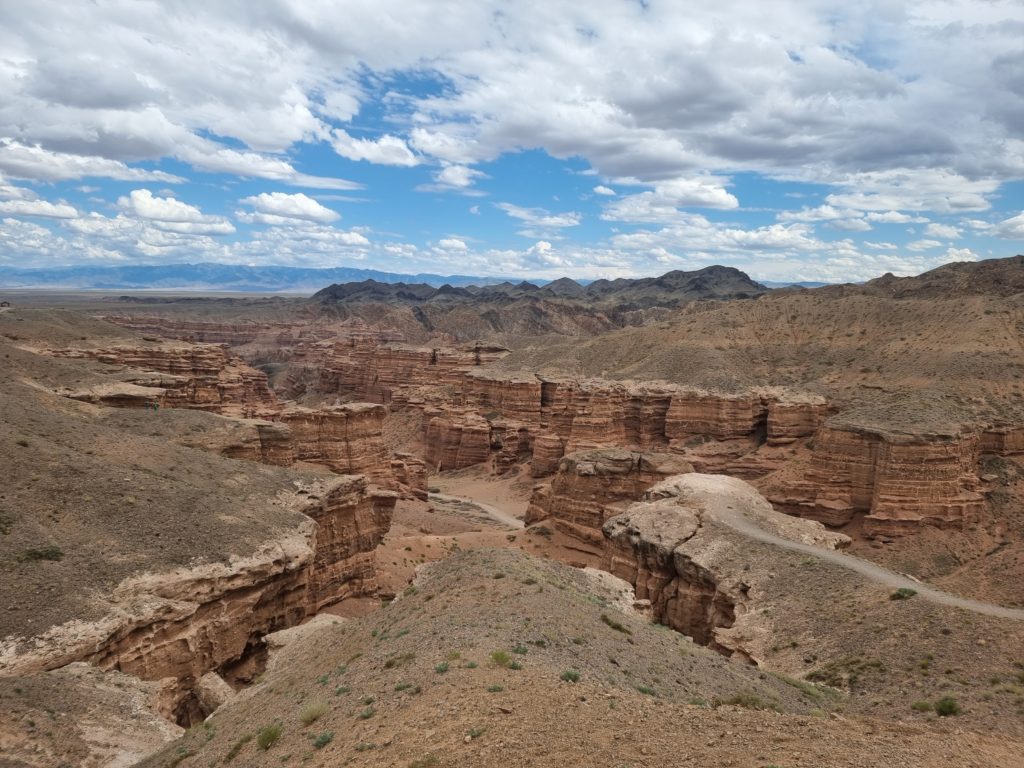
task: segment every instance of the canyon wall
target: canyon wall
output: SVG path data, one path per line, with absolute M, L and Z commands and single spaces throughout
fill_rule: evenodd
M 91 623 L 72 621 L 32 638 L 6 638 L 0 645 L 0 675 L 23 674 L 56 668 L 83 660 L 105 670 L 115 669 L 149 681 L 174 677 L 176 693 L 168 699 L 166 717 L 186 720 L 198 714 L 191 691 L 200 677 L 211 670 L 228 676 L 259 648 L 264 634 L 295 625 L 324 606 L 350 596 L 373 594 L 377 588 L 374 551 L 388 530 L 397 494 L 371 486 L 363 476 L 340 476 L 317 482 L 295 495 L 294 506 L 306 516 L 304 524 L 285 532 L 250 555 L 233 557 L 225 562 L 200 563 L 169 573 L 147 574 L 125 580 L 109 597 L 106 617 Z
M 140 407 L 150 405 L 195 409 L 253 418 L 272 416 L 280 407 L 264 373 L 251 367 L 229 352 L 225 345 L 164 343 L 145 346 L 119 346 L 107 348 L 73 348 L 41 351 L 54 357 L 91 358 L 110 366 L 122 373 L 120 383 L 151 389 L 150 398 L 137 389 L 136 396 L 121 400 L 122 404 Z M 74 393 L 80 399 L 90 399 L 90 392 Z
M 784 488 L 772 488 L 769 499 L 785 511 L 835 526 L 847 525 L 858 514 L 864 514 L 863 529 L 867 535 L 888 536 L 907 534 L 924 525 L 943 527 L 963 527 L 982 521 L 985 510 L 984 496 L 978 492 L 980 481 L 976 472 L 982 439 L 978 432 L 914 435 L 898 434 L 850 426 L 834 425 L 821 428 L 816 434 L 808 468 L 803 477 Z
M 672 454 L 641 453 L 619 448 L 584 451 L 571 454 L 560 460 L 558 471 L 549 483 L 535 487 L 526 516 L 527 526 L 544 521 L 584 545 L 599 552 L 603 544 L 602 527 L 607 519 L 623 511 L 627 505 L 639 499 L 646 490 L 667 477 L 692 471 L 692 467 L 680 457 Z
M 736 478 L 691 473 L 665 479 L 648 489 L 643 498 L 603 524 L 605 569 L 634 586 L 637 599 L 650 601 L 653 618 L 721 652 L 750 660 L 755 658 L 749 639 L 765 634 L 757 624 L 762 618 L 748 607 L 760 599 L 762 609 L 770 608 L 782 551 L 749 538 L 727 522 L 733 515 L 782 539 L 826 549 L 837 549 L 850 545 L 849 537 L 828 531 L 819 523 L 791 518 L 776 511 L 753 487 Z

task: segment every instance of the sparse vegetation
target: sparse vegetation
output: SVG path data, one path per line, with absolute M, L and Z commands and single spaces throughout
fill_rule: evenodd
M 247 743 L 253 740 L 254 736 L 253 734 L 247 734 L 237 740 L 225 756 L 224 763 L 231 762 L 241 751 Z
M 778 707 L 775 704 L 767 702 L 755 694 L 747 692 L 741 692 L 725 698 L 714 698 L 711 705 L 716 708 L 720 706 L 736 706 L 753 710 L 771 710 L 778 711 Z
M 333 731 L 327 731 L 318 735 L 313 742 L 313 747 L 318 750 L 321 749 L 330 743 L 333 739 L 335 735 Z
M 269 749 L 272 745 L 278 741 L 281 736 L 284 728 L 280 722 L 276 722 L 263 728 L 258 732 L 256 740 L 258 748 L 265 751 Z
M 449 662 L 445 661 L 435 665 L 434 670 L 436 673 L 441 674 L 448 673 L 450 666 Z
M 953 716 L 961 714 L 961 707 L 955 698 L 951 696 L 947 696 L 938 700 L 934 705 L 935 712 L 941 717 Z
M 931 712 L 934 708 L 932 703 L 927 701 L 915 701 L 911 706 L 911 710 L 918 712 Z
M 300 720 L 304 726 L 309 726 L 326 714 L 329 708 L 326 702 L 320 701 L 315 701 L 307 704 L 300 710 Z
M 565 670 L 560 676 L 560 680 L 567 682 L 575 683 L 579 681 L 581 676 L 579 672 L 574 670 Z
M 602 613 L 600 618 L 603 623 L 614 630 L 628 635 L 632 635 L 632 631 L 619 622 L 606 614 Z
M 500 685 L 491 685 L 487 687 L 487 692 L 492 693 L 499 693 L 504 691 L 504 687 Z
M 495 650 L 490 655 L 490 660 L 496 665 L 500 667 L 507 668 L 513 663 L 511 655 L 506 650 Z
M 911 598 L 917 594 L 916 590 L 906 587 L 901 587 L 889 595 L 889 600 L 905 600 Z
M 366 720 L 372 718 L 376 713 L 375 707 L 368 706 L 359 712 L 359 719 Z
M 30 548 L 25 550 L 16 557 L 19 562 L 50 561 L 59 561 L 63 559 L 64 555 L 63 551 L 58 546 L 46 546 L 38 548 Z

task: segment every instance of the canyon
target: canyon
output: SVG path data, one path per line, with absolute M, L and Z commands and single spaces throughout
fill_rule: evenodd
M 425 691 L 429 675 L 486 666 L 491 677 L 515 666 L 486 660 L 473 632 L 491 637 L 476 597 L 491 579 L 502 599 L 552 606 L 549 590 L 574 595 L 570 623 L 598 604 L 601 630 L 522 627 L 498 642 L 567 683 L 572 648 L 608 686 L 630 654 L 603 644 L 646 637 L 637 627 L 652 621 L 675 631 L 724 699 L 741 696 L 726 677 L 790 713 L 833 707 L 864 718 L 905 714 L 908 685 L 935 699 L 950 691 L 970 705 L 960 722 L 981 733 L 1001 731 L 1024 739 L 1009 705 L 988 705 L 978 680 L 1011 680 L 1021 635 L 1019 557 L 1024 551 L 1024 418 L 1012 404 L 1015 363 L 975 352 L 1000 374 L 970 398 L 963 360 L 916 389 L 905 382 L 880 389 L 866 364 L 814 368 L 819 343 L 752 342 L 719 350 L 707 347 L 708 330 L 780 302 L 796 337 L 803 313 L 818 323 L 818 303 L 864 308 L 866 302 L 905 302 L 877 320 L 897 323 L 893 336 L 915 327 L 902 309 L 935 282 L 895 289 L 888 282 L 862 289 L 798 291 L 641 307 L 630 322 L 590 329 L 570 356 L 550 334 L 551 313 L 528 335 L 432 329 L 433 318 L 479 315 L 466 329 L 492 328 L 493 293 L 477 307 L 473 292 L 370 300 L 376 286 L 333 292 L 262 317 L 237 304 L 174 307 L 172 302 L 124 308 L 17 308 L 0 314 L 0 351 L 4 356 L 0 429 L 10 481 L 0 494 L 0 538 L 9 577 L 0 588 L 0 686 L 47 691 L 64 675 L 84 706 L 115 708 L 120 679 L 125 703 L 147 713 L 137 735 L 164 768 L 160 743 L 218 722 L 242 738 L 282 680 L 303 690 L 293 671 L 302 666 L 313 681 L 342 675 L 348 658 L 381 656 L 375 669 L 356 663 L 367 698 L 391 701 L 373 676 L 408 663 Z M 416 631 L 410 606 L 449 630 L 450 658 Z M 17 735 L 19 765 L 44 765 L 56 746 L 41 748 L 32 730 Z M 207 749 L 192 734 L 181 742 L 186 765 L 231 746 L 213 734 Z M 952 669 L 945 678 L 906 679 L 925 654 Z M 422 662 L 373 648 L 412 633 Z M 315 676 L 304 642 L 330 648 Z M 46 711 L 41 699 L 19 703 L 25 723 Z M 95 756 L 107 748 L 78 734 L 74 749 Z M 560 306 L 562 284 L 543 297 L 568 315 L 579 296 Z M 421 593 L 438 594 L 452 588 L 446 605 L 427 606 Z M 945 305 L 931 297 L 924 306 L 944 323 Z M 869 660 L 852 661 L 846 649 L 872 649 Z M 358 641 L 349 628 L 372 626 L 376 633 Z M 1017 298 L 1000 295 L 984 300 L 999 308 Z M 635 682 L 630 691 L 671 685 Z M 862 355 L 874 354 L 853 330 Z M 994 315 L 978 312 L 983 330 Z

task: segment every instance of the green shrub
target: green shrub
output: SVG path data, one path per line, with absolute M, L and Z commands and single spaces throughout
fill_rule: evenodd
M 359 718 L 365 720 L 372 718 L 376 712 L 375 708 L 371 706 L 367 706 L 366 708 L 362 710 L 359 714 Z
M 491 662 L 500 667 L 508 668 L 512 662 L 512 658 L 508 652 L 503 650 L 495 650 L 490 655 Z
M 271 747 L 274 743 L 278 741 L 283 731 L 283 727 L 281 723 L 277 722 L 263 728 L 258 732 L 256 740 L 258 748 L 265 751 Z
M 38 548 L 30 548 L 23 551 L 17 558 L 20 562 L 47 561 L 59 561 L 63 559 L 64 554 L 60 548 L 55 546 L 46 546 Z
M 434 669 L 436 673 L 441 674 L 446 673 L 449 669 L 449 662 L 445 661 L 435 665 Z
M 905 600 L 910 598 L 917 594 L 915 589 L 904 587 L 900 587 L 894 592 L 890 594 L 889 599 L 892 600 Z
M 632 635 L 631 631 L 619 622 L 605 614 L 601 614 L 600 618 L 603 623 L 614 630 L 628 635 Z
M 717 707 L 725 705 L 737 706 L 754 710 L 775 710 L 779 709 L 775 705 L 765 701 L 758 696 L 752 693 L 745 692 L 739 693 L 724 699 L 715 698 L 712 706 Z
M 911 704 L 911 709 L 918 712 L 929 712 L 933 710 L 933 706 L 931 702 L 925 701 L 918 701 Z
M 332 741 L 334 737 L 334 731 L 328 731 L 322 733 L 315 738 L 313 745 L 315 749 L 321 749 Z
M 934 709 L 937 714 L 942 717 L 959 715 L 962 711 L 960 706 L 954 697 L 947 696 L 942 698 L 934 704 Z
M 503 686 L 499 685 L 492 685 L 487 687 L 487 692 L 492 693 L 496 693 L 503 692 L 504 690 Z
M 635 687 L 637 691 L 646 695 L 657 696 L 655 689 L 652 687 L 644 685 L 639 685 Z
M 563 672 L 560 676 L 560 680 L 567 682 L 575 683 L 579 681 L 581 676 L 579 672 L 574 670 L 568 670 Z
M 328 706 L 326 702 L 320 701 L 307 703 L 300 711 L 300 720 L 306 727 L 315 722 L 328 711 Z
M 245 745 L 255 737 L 251 733 L 238 739 L 233 745 L 224 758 L 224 762 L 227 763 L 233 760 L 239 753 Z

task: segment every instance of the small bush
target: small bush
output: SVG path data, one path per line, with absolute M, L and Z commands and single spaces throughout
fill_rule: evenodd
M 627 635 L 632 635 L 632 632 L 618 621 L 610 617 L 606 614 L 601 614 L 600 618 L 602 622 L 612 629 Z
M 483 735 L 487 728 L 479 727 L 475 727 L 468 730 L 467 735 L 472 739 L 476 739 Z
M 371 706 L 368 706 L 359 713 L 359 718 L 365 720 L 372 718 L 376 712 L 375 708 Z
M 399 692 L 412 688 L 414 684 L 408 683 L 399 683 L 394 686 L 394 691 Z
M 268 750 L 274 743 L 278 741 L 283 731 L 283 727 L 281 723 L 275 723 L 261 729 L 258 733 L 256 739 L 259 749 L 264 750 Z
M 47 546 L 38 548 L 30 548 L 23 551 L 17 558 L 21 562 L 48 561 L 59 561 L 63 559 L 64 554 L 60 548 L 55 546 Z
M 575 683 L 579 681 L 581 676 L 579 672 L 574 670 L 568 670 L 563 672 L 560 676 L 560 680 L 567 682 Z
M 445 661 L 435 665 L 434 669 L 436 673 L 441 674 L 448 672 L 450 667 L 449 662 Z
M 478 666 L 477 662 L 473 661 L 469 661 L 463 666 L 467 669 L 476 669 Z
M 300 712 L 300 720 L 306 727 L 320 719 L 328 710 L 328 706 L 325 702 L 319 701 L 315 701 L 308 704 L 303 707 Z
M 499 685 L 492 685 L 487 687 L 487 692 L 492 693 L 499 693 L 504 691 L 503 686 Z
M 646 695 L 653 696 L 657 696 L 655 689 L 652 687 L 644 685 L 635 686 L 637 691 Z
M 334 737 L 334 731 L 326 731 L 317 736 L 313 742 L 313 747 L 318 750 L 321 749 L 332 741 Z
M 508 652 L 503 650 L 495 650 L 490 655 L 491 662 L 500 667 L 508 668 L 512 662 L 512 658 Z
M 890 594 L 889 599 L 892 600 L 906 600 L 916 595 L 918 593 L 913 588 L 902 587 Z
M 941 699 L 934 704 L 934 709 L 937 714 L 942 717 L 959 715 L 962 711 L 960 706 L 954 697 L 946 696 Z
M 227 763 L 233 760 L 240 752 L 244 746 L 254 738 L 253 734 L 249 734 L 238 739 L 233 745 L 224 758 L 224 762 Z
M 412 652 L 409 652 L 404 654 L 393 656 L 387 659 L 384 664 L 384 668 L 387 669 L 397 668 L 407 664 L 416 658 L 416 654 Z
M 775 710 L 779 709 L 775 705 L 765 701 L 755 694 L 746 692 L 733 695 L 724 699 L 717 698 L 713 700 L 713 707 L 717 707 L 725 705 L 737 706 L 754 710 Z
M 347 686 L 340 686 L 335 689 L 335 695 L 339 695 L 338 696 L 346 694 L 350 692 L 351 688 Z
M 933 706 L 931 702 L 925 701 L 918 701 L 911 704 L 911 709 L 918 712 L 930 712 L 933 710 Z

